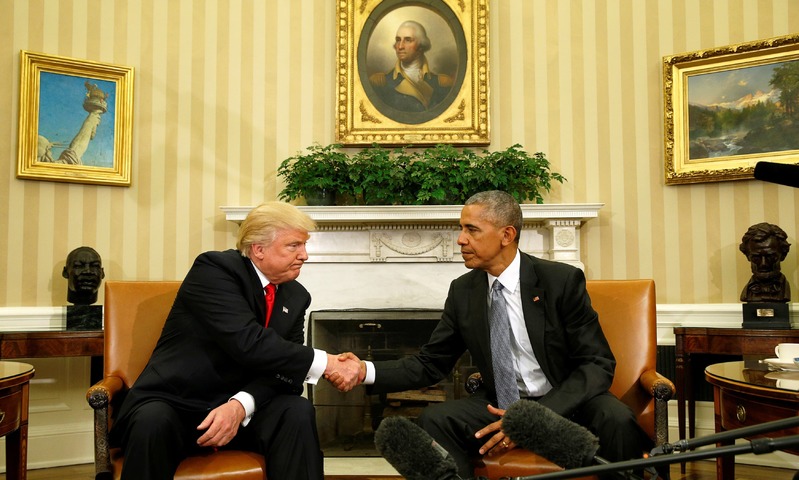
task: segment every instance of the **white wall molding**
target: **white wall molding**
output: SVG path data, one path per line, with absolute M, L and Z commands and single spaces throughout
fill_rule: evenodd
M 441 262 L 462 263 L 457 238 L 461 205 L 399 205 L 395 206 L 303 206 L 299 208 L 310 216 L 318 225 L 308 245 L 309 264 L 330 263 L 345 263 L 349 264 L 391 262 L 418 263 Z M 583 224 L 597 217 L 603 204 L 599 203 L 579 204 L 522 204 L 523 223 L 519 249 L 536 256 L 563 262 L 582 268 L 580 245 L 580 229 Z M 221 206 L 227 220 L 240 224 L 252 208 L 251 206 Z
M 657 305 L 658 345 L 676 345 L 673 331 L 674 327 L 737 328 L 741 328 L 743 320 L 741 303 L 723 304 L 678 304 Z M 792 328 L 799 328 L 799 303 L 790 303 L 789 309 Z

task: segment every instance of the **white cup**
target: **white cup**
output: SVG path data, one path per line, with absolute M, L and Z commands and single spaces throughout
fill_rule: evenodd
M 775 348 L 775 353 L 778 358 L 782 361 L 787 362 L 793 362 L 795 358 L 799 358 L 799 343 L 779 343 Z

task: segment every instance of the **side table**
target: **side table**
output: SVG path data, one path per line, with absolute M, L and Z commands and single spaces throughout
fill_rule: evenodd
M 799 388 L 790 382 L 780 383 L 779 377 L 790 378 L 796 372 L 771 372 L 768 367 L 755 361 L 747 362 L 738 361 L 709 365 L 704 372 L 708 382 L 713 385 L 715 428 L 717 433 L 724 431 L 761 424 L 767 422 L 795 416 L 799 414 Z M 725 480 L 734 478 L 735 460 L 734 456 L 717 457 L 717 480 Z M 769 433 L 757 436 L 775 437 L 799 434 L 799 427 Z M 799 454 L 799 449 L 791 449 L 784 450 L 793 454 Z M 732 445 L 734 441 L 730 440 L 722 445 Z
M 695 434 L 695 404 L 692 386 L 691 354 L 756 355 L 774 357 L 774 346 L 780 343 L 799 342 L 799 330 L 750 329 L 732 328 L 674 327 L 675 340 L 677 404 L 678 408 L 678 431 L 680 439 L 685 439 L 686 427 L 686 401 L 688 408 L 688 437 L 693 438 Z
M 29 382 L 34 374 L 34 366 L 25 363 L 0 361 L 0 436 L 6 436 L 6 479 L 25 480 L 27 476 L 27 454 L 29 403 Z
M 57 331 L 32 331 L 0 332 L 0 359 L 39 358 L 68 357 L 87 356 L 91 357 L 91 385 L 103 377 L 104 331 L 69 331 L 59 330 Z

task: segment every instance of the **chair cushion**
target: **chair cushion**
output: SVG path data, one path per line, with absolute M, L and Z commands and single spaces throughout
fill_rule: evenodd
M 475 462 L 475 477 L 483 477 L 493 480 L 511 477 L 523 477 L 561 471 L 563 468 L 530 451 L 520 448 L 514 448 L 498 456 L 485 456 Z M 580 477 L 576 480 L 596 480 L 596 476 Z
M 181 462 L 175 476 L 175 480 L 212 480 L 216 479 L 233 480 L 266 480 L 266 470 L 264 458 L 259 454 L 253 452 L 232 450 L 222 450 L 211 454 L 190 456 Z M 118 480 L 122 469 L 122 457 L 120 448 L 111 449 L 111 457 L 113 465 L 114 479 Z
M 519 448 L 514 448 L 502 454 L 494 456 L 484 456 L 475 462 L 475 477 L 482 476 L 491 479 L 498 479 L 502 477 L 519 477 L 528 476 L 550 472 L 560 471 L 564 469 L 546 459 L 527 450 Z

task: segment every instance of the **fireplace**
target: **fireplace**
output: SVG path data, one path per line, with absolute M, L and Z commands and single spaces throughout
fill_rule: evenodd
M 316 409 L 320 440 L 325 457 L 346 456 L 379 456 L 374 445 L 373 433 L 383 418 L 398 415 L 414 418 L 429 403 L 459 398 L 465 394 L 464 381 L 475 370 L 467 353 L 461 359 L 448 377 L 434 387 L 382 395 L 368 395 L 362 385 L 346 393 L 341 393 L 324 380 L 309 388 L 308 395 Z M 312 312 L 309 317 L 308 343 L 317 348 L 330 352 L 351 351 L 363 360 L 391 360 L 414 354 L 426 342 L 441 316 L 441 310 L 431 309 L 355 309 L 351 310 L 321 310 Z

